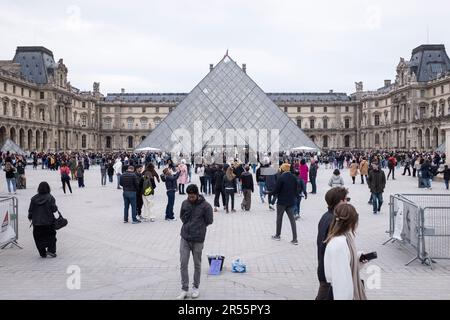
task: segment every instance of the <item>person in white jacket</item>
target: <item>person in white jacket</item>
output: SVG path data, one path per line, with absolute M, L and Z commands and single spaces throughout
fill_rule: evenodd
M 329 181 L 328 185 L 332 188 L 337 187 L 343 187 L 344 185 L 344 180 L 340 174 L 340 173 L 339 169 L 335 169 L 332 176 Z
M 362 265 L 359 259 L 362 253 L 357 253 L 354 238 L 355 231 L 358 223 L 358 214 L 353 206 L 348 203 L 341 203 L 334 208 L 334 221 L 332 222 L 328 236 L 325 241 L 327 244 L 324 257 L 324 267 L 326 279 L 331 286 L 330 295 L 329 299 L 340 300 L 367 300 L 365 293 L 364 285 L 361 280 L 359 271 Z
M 122 163 L 120 158 L 117 158 L 115 164 L 113 165 L 114 171 L 115 175 L 116 173 L 117 181 L 117 189 L 121 189 L 120 184 L 120 179 L 122 172 Z

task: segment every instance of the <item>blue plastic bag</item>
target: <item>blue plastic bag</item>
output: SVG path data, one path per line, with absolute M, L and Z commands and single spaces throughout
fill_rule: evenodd
M 235 260 L 234 260 L 232 264 L 232 272 L 237 273 L 245 273 L 246 271 L 246 266 L 242 261 L 241 263 L 240 258 L 239 258 Z

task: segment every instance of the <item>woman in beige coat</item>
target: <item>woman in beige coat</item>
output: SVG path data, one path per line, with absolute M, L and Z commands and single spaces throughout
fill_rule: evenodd
M 361 177 L 361 184 L 364 184 L 364 175 L 366 178 L 367 181 L 368 174 L 369 164 L 366 158 L 367 157 L 363 157 L 360 163 L 359 168 L 360 173 Z
M 353 183 L 354 184 L 355 184 L 355 180 L 358 173 L 358 163 L 357 165 L 356 160 L 353 160 L 350 166 L 350 175 L 352 179 Z

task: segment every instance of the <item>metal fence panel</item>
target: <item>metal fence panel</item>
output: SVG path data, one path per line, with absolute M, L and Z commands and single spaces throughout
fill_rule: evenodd
M 18 228 L 18 200 L 16 197 L 6 196 L 0 196 L 0 216 L 1 222 L 0 245 L 0 249 L 4 249 L 11 244 L 21 248 L 18 244 L 19 231 Z

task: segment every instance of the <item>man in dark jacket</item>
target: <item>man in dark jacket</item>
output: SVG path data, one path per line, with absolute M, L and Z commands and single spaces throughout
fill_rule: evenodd
M 318 225 L 317 245 L 318 261 L 318 265 L 317 272 L 320 285 L 316 300 L 328 300 L 330 296 L 329 294 L 330 288 L 330 284 L 326 280 L 324 268 L 324 257 L 325 253 L 326 245 L 325 241 L 328 235 L 329 229 L 333 220 L 334 216 L 333 211 L 338 204 L 342 202 L 346 202 L 348 192 L 346 188 L 342 187 L 335 187 L 326 192 L 325 198 L 328 207 L 328 211 L 322 216 Z
M 311 162 L 309 170 L 309 179 L 311 183 L 312 189 L 311 193 L 314 194 L 318 193 L 317 192 L 316 179 L 317 175 L 318 165 L 314 159 L 311 159 Z
M 250 168 L 247 164 L 244 169 L 246 170 L 241 174 L 241 181 L 243 196 L 243 200 L 241 204 L 241 209 L 247 211 L 249 211 L 251 206 L 251 195 L 254 191 L 254 187 L 253 178 L 252 174 L 249 172 Z
M 296 177 L 290 172 L 290 164 L 284 163 L 281 167 L 282 173 L 277 181 L 276 185 L 275 190 L 269 192 L 265 191 L 266 194 L 278 195 L 277 204 L 277 213 L 276 234 L 271 238 L 278 241 L 281 240 L 280 234 L 281 236 L 282 221 L 284 212 L 286 212 L 290 221 L 293 237 L 291 244 L 298 245 L 296 225 L 294 215 L 295 208 L 297 195 L 297 191 L 299 190 L 298 181 Z
M 194 260 L 194 279 L 192 291 L 192 298 L 198 298 L 199 294 L 199 289 L 201 270 L 201 259 L 206 233 L 207 226 L 213 224 L 213 213 L 211 205 L 205 200 L 203 196 L 199 195 L 198 187 L 195 185 L 189 185 L 186 190 L 189 199 L 183 201 L 180 212 L 180 217 L 183 224 L 181 230 L 180 253 L 180 264 L 182 291 L 177 299 L 183 300 L 187 297 L 189 288 L 189 280 L 188 265 L 191 252 Z
M 432 177 L 433 177 L 431 164 L 429 159 L 427 159 L 421 166 L 420 170 L 421 174 L 421 178 L 426 189 L 431 189 L 431 181 Z
M 372 162 L 372 171 L 370 171 L 368 177 L 367 182 L 372 195 L 373 214 L 376 214 L 380 212 L 383 201 L 382 195 L 386 184 L 386 177 L 384 171 L 379 168 L 378 162 Z
M 450 170 L 448 166 L 449 165 L 445 165 L 443 170 L 438 172 L 439 173 L 441 174 L 442 172 L 443 176 L 444 182 L 447 190 L 449 190 L 450 173 Z
M 180 170 L 175 174 L 172 173 L 172 169 L 169 167 L 163 170 L 163 174 L 161 175 L 161 179 L 164 183 L 165 181 L 166 189 L 166 193 L 168 198 L 168 202 L 166 207 L 165 216 L 165 220 L 168 221 L 176 221 L 173 210 L 175 199 L 175 194 L 178 188 L 177 187 L 177 180 L 180 174 Z
M 124 209 L 124 223 L 128 223 L 128 215 L 129 207 L 131 204 L 132 212 L 132 223 L 134 224 L 142 222 L 137 219 L 137 194 L 139 187 L 139 183 L 138 178 L 134 172 L 134 166 L 128 166 L 127 171 L 121 176 L 120 181 L 120 185 L 123 189 Z

